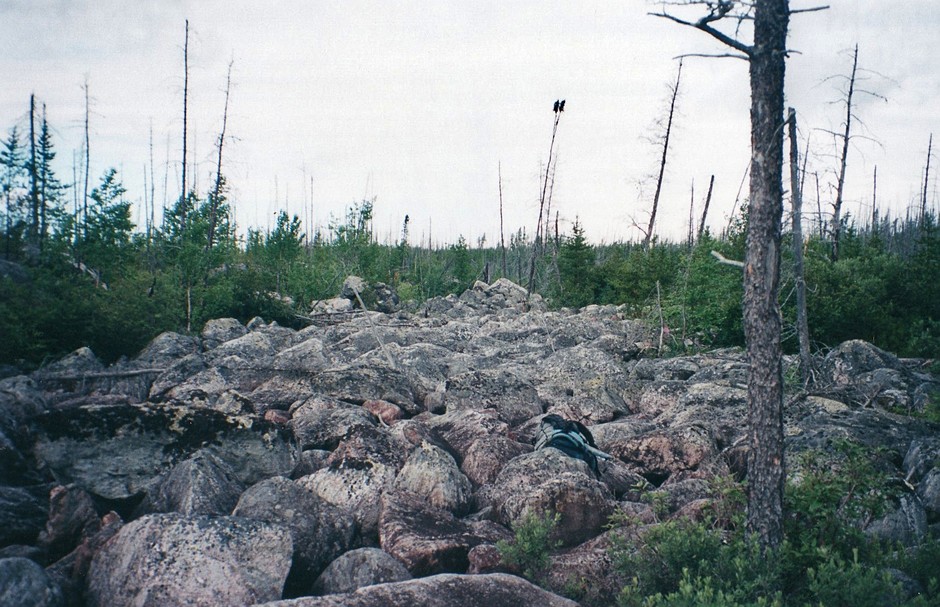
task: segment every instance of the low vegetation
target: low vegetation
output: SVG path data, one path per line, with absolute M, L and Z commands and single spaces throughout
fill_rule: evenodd
M 586 588 L 554 588 L 587 605 L 617 605 L 621 607 L 663 607 L 826 606 L 879 607 L 887 605 L 940 606 L 940 538 L 933 537 L 915 548 L 880 543 L 859 530 L 899 495 L 893 480 L 879 470 L 878 459 L 884 455 L 843 440 L 831 452 L 811 451 L 798 455 L 786 491 L 786 541 L 772 554 L 763 553 L 744 533 L 744 509 L 746 505 L 743 486 L 731 479 L 714 479 L 710 505 L 700 518 L 668 518 L 652 494 L 649 500 L 658 521 L 650 525 L 618 512 L 611 518 L 615 546 L 610 550 L 613 572 L 624 586 L 616 598 L 600 596 Z M 547 568 L 553 546 L 548 540 L 555 520 L 549 512 L 541 516 L 531 515 L 517 527 L 515 542 L 502 542 L 500 549 L 505 563 L 524 569 L 525 575 L 537 583 L 546 579 L 539 573 Z

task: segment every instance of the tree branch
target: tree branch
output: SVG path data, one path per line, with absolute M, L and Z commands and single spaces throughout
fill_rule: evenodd
M 711 251 L 711 255 L 716 258 L 719 262 L 723 264 L 741 268 L 743 269 L 745 266 L 744 262 L 739 261 L 726 258 L 722 254 L 717 251 Z
M 648 13 L 649 15 L 664 18 L 675 22 L 684 25 L 698 29 L 707 33 L 726 45 L 739 51 L 748 57 L 750 57 L 753 51 L 752 47 L 748 46 L 716 29 L 708 24 L 719 19 L 724 15 L 720 13 L 713 13 L 693 23 L 664 12 L 660 13 Z
M 688 57 L 715 58 L 731 58 L 749 61 L 749 56 L 742 54 L 727 53 L 719 54 L 695 53 L 690 53 L 684 54 L 673 57 L 673 59 L 682 59 Z
M 802 13 L 815 12 L 820 11 L 827 10 L 831 7 L 828 5 L 823 5 L 815 7 L 803 9 L 796 9 L 789 11 L 791 15 Z

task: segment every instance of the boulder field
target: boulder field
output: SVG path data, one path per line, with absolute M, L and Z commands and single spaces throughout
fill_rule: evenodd
M 0 604 L 14 606 L 195 606 L 460 605 L 565 606 L 577 603 L 526 581 L 499 560 L 495 543 L 510 539 L 527 512 L 557 513 L 556 542 L 544 585 L 558 592 L 574 582 L 614 596 L 620 581 L 610 570 L 610 514 L 629 511 L 636 521 L 691 514 L 712 498 L 712 479 L 745 475 L 747 362 L 741 350 L 729 349 L 669 357 L 655 356 L 650 328 L 613 305 L 555 311 L 503 278 L 490 285 L 478 283 L 461 295 L 432 299 L 418 311 L 367 312 L 333 302 L 300 331 L 255 319 L 245 325 L 231 318 L 209 321 L 199 336 L 162 333 L 134 358 L 106 366 L 86 347 L 29 375 L 0 378 Z M 923 361 L 899 358 L 862 341 L 850 341 L 817 358 L 817 380 L 809 390 L 787 384 L 785 414 L 788 456 L 812 449 L 826 450 L 843 438 L 883 451 L 882 462 L 906 487 L 891 510 L 865 527 L 873 536 L 913 545 L 940 524 L 940 428 L 908 413 L 923 410 L 940 386 Z M 584 423 L 610 459 L 597 477 L 585 463 L 552 448 L 532 450 L 539 419 L 551 412 Z M 659 492 L 665 513 L 651 513 L 649 492 Z M 792 377 L 796 361 L 787 357 L 785 375 Z

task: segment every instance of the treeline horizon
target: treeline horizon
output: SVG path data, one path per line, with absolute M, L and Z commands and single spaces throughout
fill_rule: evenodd
M 30 101 L 28 133 L 14 126 L 0 145 L 0 197 L 4 210 L 0 231 L 0 353 L 0 363 L 30 369 L 86 345 L 107 362 L 134 355 L 161 331 L 198 332 L 208 319 L 231 316 L 245 322 L 257 315 L 291 327 L 303 325 L 315 302 L 336 296 L 348 274 L 392 286 L 413 310 L 432 297 L 461 293 L 479 279 L 489 283 L 503 276 L 542 296 L 554 307 L 581 307 L 592 304 L 625 304 L 629 313 L 661 329 L 663 351 L 743 345 L 741 270 L 718 262 L 711 253 L 742 261 L 747 223 L 745 200 L 722 233 L 715 235 L 689 217 L 687 237 L 681 241 L 658 240 L 651 225 L 639 241 L 592 244 L 577 218 L 566 233 L 551 215 L 548 171 L 538 222 L 530 234 L 524 227 L 493 242 L 469 243 L 463 238 L 439 248 L 411 241 L 409 216 L 405 215 L 397 241 L 379 244 L 373 231 L 374 199 L 350 203 L 343 217 L 332 217 L 327 228 L 304 234 L 302 218 L 280 211 L 272 229 L 249 228 L 244 236 L 237 233 L 222 165 L 221 134 L 214 183 L 206 194 L 189 189 L 156 222 L 153 179 L 145 193 L 145 226 L 136 227 L 120 173 L 111 167 L 94 183 L 75 172 L 70 187 L 56 174 L 53 131 L 34 97 Z M 904 356 L 934 357 L 940 352 L 940 260 L 936 214 L 924 196 L 901 217 L 879 216 L 877 207 L 861 224 L 847 212 L 835 228 L 817 203 L 804 240 L 810 335 L 817 351 L 857 337 Z M 784 348 L 795 351 L 792 243 L 784 246 L 782 305 L 785 321 Z

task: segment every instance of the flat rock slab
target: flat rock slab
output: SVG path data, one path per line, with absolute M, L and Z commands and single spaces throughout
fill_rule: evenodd
M 125 499 L 148 490 L 162 473 L 199 450 L 204 450 L 229 464 L 239 482 L 249 485 L 265 477 L 289 474 L 296 462 L 297 452 L 286 429 L 262 420 L 243 416 L 230 416 L 211 410 L 146 404 L 138 405 L 85 406 L 72 409 L 49 411 L 34 418 L 32 425 L 36 438 L 33 450 L 36 457 L 52 471 L 60 483 L 74 482 L 90 492 L 107 499 Z
M 409 607 L 413 606 L 432 607 L 577 607 L 577 603 L 542 589 L 521 578 L 509 574 L 495 573 L 482 575 L 443 574 L 400 582 L 375 585 L 362 588 L 352 593 L 303 598 L 266 603 L 263 607 Z

